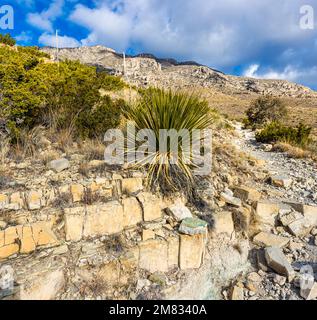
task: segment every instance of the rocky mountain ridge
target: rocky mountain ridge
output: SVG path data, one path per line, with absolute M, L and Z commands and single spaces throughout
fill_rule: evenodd
M 258 79 L 228 75 L 221 72 L 194 62 L 178 62 L 173 59 L 160 59 L 150 54 L 143 54 L 136 56 L 127 56 L 124 71 L 123 55 L 118 53 L 113 49 L 101 46 L 95 46 L 91 47 L 65 48 L 59 50 L 58 55 L 59 60 L 69 59 L 72 60 L 78 60 L 83 63 L 95 66 L 100 70 L 106 70 L 112 74 L 124 76 L 125 80 L 132 85 L 143 86 L 152 86 L 182 88 L 207 88 L 222 93 L 235 95 L 238 94 L 246 95 L 251 94 L 270 94 L 282 97 L 307 98 L 317 98 L 316 92 L 304 86 L 284 80 Z M 48 53 L 56 60 L 56 49 L 46 47 L 41 49 Z

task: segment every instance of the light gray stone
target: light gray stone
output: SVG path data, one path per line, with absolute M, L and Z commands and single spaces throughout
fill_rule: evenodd
M 181 221 L 187 218 L 192 218 L 192 214 L 190 210 L 185 206 L 184 205 L 174 204 L 166 209 L 167 212 L 174 217 L 176 221 Z
M 268 266 L 270 267 L 279 274 L 287 276 L 290 282 L 294 279 L 295 275 L 294 269 L 292 267 L 288 261 L 280 248 L 276 247 L 268 247 L 266 248 L 265 249 L 265 256 Z
M 70 164 L 68 160 L 65 158 L 60 158 L 62 159 L 53 160 L 50 162 L 48 167 L 58 173 L 68 168 L 69 168 Z
M 204 221 L 197 218 L 187 218 L 183 220 L 179 228 L 179 232 L 185 234 L 191 235 L 200 234 L 206 234 L 207 230 L 207 222 Z

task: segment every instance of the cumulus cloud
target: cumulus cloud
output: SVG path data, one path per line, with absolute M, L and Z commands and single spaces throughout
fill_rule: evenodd
M 24 31 L 19 34 L 20 35 L 15 36 L 15 40 L 19 43 L 21 43 L 26 44 L 32 40 L 32 36 L 31 32 L 26 32 Z
M 80 42 L 74 38 L 70 37 L 65 35 L 66 36 L 58 36 L 58 44 L 60 48 L 75 47 L 76 47 L 80 46 Z M 45 46 L 56 47 L 56 36 L 51 34 L 45 33 L 39 37 L 39 43 Z
M 41 30 L 49 32 L 53 32 L 53 21 L 63 13 L 64 0 L 56 0 L 52 1 L 47 10 L 45 10 L 39 13 L 29 13 L 27 17 L 27 19 L 28 23 L 37 28 Z
M 300 28 L 300 21 L 301 17 L 300 8 L 304 5 L 311 5 L 317 9 L 316 0 L 253 0 L 224 0 L 220 1 L 200 0 L 95 0 L 90 2 L 81 0 L 66 0 L 67 9 L 70 13 L 66 22 L 83 28 L 73 30 L 85 30 L 88 34 L 79 38 L 77 32 L 72 35 L 83 45 L 103 44 L 120 51 L 132 48 L 139 52 L 150 52 L 162 57 L 172 57 L 182 60 L 194 60 L 229 73 L 235 72 L 237 66 L 243 70 L 255 62 L 260 67 L 247 70 L 250 75 L 278 77 L 286 78 L 293 81 L 302 81 L 307 84 L 312 84 L 310 69 L 314 70 L 317 65 L 316 61 L 317 51 L 317 23 L 315 30 L 304 30 Z M 29 15 L 29 22 L 49 34 L 53 33 L 53 22 L 61 13 L 64 0 L 53 0 L 47 10 Z

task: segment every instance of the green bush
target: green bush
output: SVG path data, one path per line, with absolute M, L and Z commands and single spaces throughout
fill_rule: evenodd
M 280 121 L 284 120 L 287 116 L 287 109 L 283 102 L 278 98 L 270 96 L 261 96 L 252 102 L 249 108 L 246 112 L 247 117 L 244 121 L 245 126 L 255 129 L 260 128 L 273 121 Z
M 58 63 L 45 63 L 46 54 L 33 47 L 18 47 L 17 51 L 4 47 L 0 47 L 0 82 L 1 88 L 0 111 L 0 119 L 5 119 L 13 140 L 17 140 L 22 129 L 31 129 L 35 126 L 41 124 L 59 129 L 64 129 L 74 123 L 75 135 L 83 137 L 99 136 L 110 127 L 114 127 L 119 123 L 120 113 L 123 106 L 122 101 L 114 102 L 108 97 L 102 97 L 99 90 L 106 88 L 110 91 L 122 89 L 125 85 L 121 79 L 102 73 L 97 73 L 96 68 L 84 65 L 76 61 L 66 61 Z
M 256 140 L 263 143 L 273 143 L 278 141 L 285 142 L 302 147 L 306 147 L 311 141 L 310 136 L 312 129 L 311 127 L 307 126 L 302 123 L 295 127 L 289 127 L 282 124 L 279 122 L 275 121 L 265 126 L 265 128 L 256 134 Z
M 2 43 L 10 46 L 14 46 L 16 44 L 16 40 L 13 38 L 12 38 L 10 34 L 4 34 L 6 35 L 0 34 L 0 43 Z
M 182 129 L 187 129 L 191 134 L 195 128 L 202 130 L 211 126 L 213 122 L 213 113 L 210 109 L 207 102 L 202 100 L 197 96 L 193 94 L 189 95 L 185 93 L 179 92 L 166 91 L 154 88 L 142 91 L 140 100 L 134 106 L 127 106 L 125 113 L 127 119 L 134 122 L 137 131 L 144 129 L 150 129 L 154 131 L 156 143 L 156 149 L 154 153 L 148 153 L 149 164 L 138 163 L 137 166 L 146 168 L 147 174 L 147 186 L 154 187 L 159 183 L 162 191 L 175 190 L 189 187 L 193 182 L 192 170 L 196 166 L 190 161 L 188 164 L 182 156 L 182 144 L 178 143 L 178 162 L 176 164 L 171 161 L 172 157 L 169 147 L 166 153 L 161 153 L 159 149 L 160 133 L 160 129 L 174 129 L 179 132 Z

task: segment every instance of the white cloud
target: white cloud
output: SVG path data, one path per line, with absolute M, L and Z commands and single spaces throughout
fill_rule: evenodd
M 27 15 L 27 19 L 28 23 L 37 28 L 41 30 L 49 32 L 53 32 L 53 23 L 57 17 L 61 16 L 63 12 L 64 0 L 56 0 L 52 1 L 47 10 L 45 10 L 39 13 L 30 13 Z
M 27 43 L 31 41 L 32 39 L 32 34 L 30 32 L 26 32 L 24 31 L 19 34 L 20 35 L 15 36 L 16 41 L 22 43 Z
M 67 36 L 58 36 L 58 44 L 60 48 L 74 47 L 78 47 L 80 46 L 80 42 L 74 38 Z M 55 47 L 56 45 L 56 36 L 52 34 L 44 33 L 39 37 L 39 43 L 45 46 Z
M 258 64 L 252 64 L 244 71 L 243 76 L 261 79 L 276 79 L 287 80 L 299 83 L 305 83 L 310 86 L 315 86 L 315 80 L 317 77 L 317 66 L 310 68 L 301 68 L 290 65 L 288 65 L 280 71 L 269 68 L 263 68 L 264 70 L 260 72 L 261 66 Z

